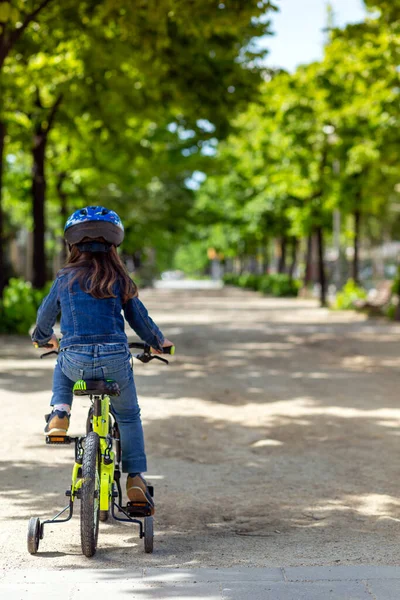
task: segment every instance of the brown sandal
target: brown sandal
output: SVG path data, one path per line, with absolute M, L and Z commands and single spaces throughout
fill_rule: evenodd
M 143 505 L 144 504 L 149 504 L 152 510 L 151 514 L 154 514 L 154 502 L 148 490 L 147 483 L 145 479 L 139 474 L 134 477 L 128 476 L 126 484 L 126 490 L 129 501 L 133 504 Z

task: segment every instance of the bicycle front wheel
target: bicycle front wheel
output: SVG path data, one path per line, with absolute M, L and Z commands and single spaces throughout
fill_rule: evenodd
M 83 554 L 87 557 L 93 556 L 96 552 L 99 526 L 100 500 L 100 465 L 99 438 L 96 432 L 90 432 L 86 438 L 82 466 L 81 506 L 81 545 Z

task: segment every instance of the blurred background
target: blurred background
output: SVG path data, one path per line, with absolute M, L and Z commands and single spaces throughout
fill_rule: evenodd
M 124 2 L 120 0 L 35 0 L 0 1 L 0 294 L 0 331 L 25 333 L 34 320 L 36 308 L 68 254 L 63 241 L 63 226 L 69 213 L 85 205 L 102 204 L 119 212 L 127 230 L 122 252 L 130 273 L 140 286 L 209 280 L 247 287 L 278 296 L 319 296 L 320 302 L 341 308 L 358 307 L 399 319 L 397 274 L 400 243 L 400 0 L 235 0 L 169 0 Z

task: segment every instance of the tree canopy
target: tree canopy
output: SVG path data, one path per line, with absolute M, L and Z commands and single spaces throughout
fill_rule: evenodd
M 369 13 L 363 22 L 338 29 L 331 16 L 323 60 L 299 67 L 292 73 L 266 68 L 259 38 L 270 32 L 270 16 L 275 7 L 270 1 L 240 0 L 233 2 L 166 0 L 157 2 L 106 0 L 56 2 L 52 0 L 0 2 L 0 153 L 4 169 L 0 169 L 0 190 L 5 224 L 0 220 L 2 247 L 22 229 L 33 230 L 33 283 L 41 288 L 49 275 L 52 250 L 63 250 L 60 240 L 66 214 L 82 204 L 111 203 L 125 220 L 127 233 L 124 251 L 137 262 L 146 251 L 161 270 L 172 263 L 175 252 L 177 264 L 205 265 L 211 248 L 233 268 L 293 273 L 297 264 L 304 263 L 304 281 L 318 280 L 323 303 L 332 267 L 327 258 L 352 243 L 352 276 L 357 282 L 360 268 L 360 246 L 392 238 L 399 230 L 399 104 L 400 3 L 381 0 L 365 0 Z
M 127 221 L 129 251 L 138 250 L 160 238 L 178 237 L 194 195 L 187 183 L 194 171 L 205 170 L 217 141 L 229 134 L 231 117 L 257 95 L 262 69 L 256 64 L 265 52 L 254 47 L 253 40 L 269 31 L 269 21 L 264 17 L 273 7 L 269 1 L 239 1 L 227 4 L 208 1 L 165 0 L 161 2 L 113 2 L 105 0 L 82 3 L 72 0 L 61 4 L 51 0 L 35 2 L 0 2 L 0 54 L 2 103 L 0 112 L 6 186 L 3 213 L 9 215 L 13 206 L 27 203 L 29 186 L 32 199 L 32 218 L 27 220 L 26 206 L 12 212 L 12 217 L 6 219 L 4 240 L 13 227 L 32 224 L 34 235 L 34 284 L 40 288 L 46 281 L 45 233 L 60 234 L 61 219 L 46 220 L 46 214 L 56 213 L 61 202 L 61 215 L 83 202 L 112 201 Z
M 366 19 L 364 23 L 331 30 L 322 61 L 299 67 L 294 73 L 273 72 L 261 87 L 259 96 L 234 120 L 234 131 L 219 145 L 217 173 L 209 177 L 197 194 L 196 214 L 208 224 L 209 243 L 216 245 L 215 231 L 223 225 L 226 235 L 218 238 L 220 252 L 242 256 L 259 253 L 259 248 L 272 240 L 281 240 L 277 269 L 285 270 L 286 243 L 315 236 L 319 278 L 324 303 L 326 283 L 324 265 L 325 250 L 324 237 L 331 241 L 333 213 L 340 210 L 345 227 L 344 235 L 353 239 L 353 276 L 357 281 L 359 273 L 359 246 L 361 230 L 371 239 L 380 240 L 398 225 L 398 219 L 393 217 L 392 207 L 399 199 L 399 171 L 398 150 L 400 74 L 398 69 L 400 45 L 399 15 L 394 11 L 389 20 L 382 3 L 376 2 L 370 8 L 381 8 L 382 12 Z

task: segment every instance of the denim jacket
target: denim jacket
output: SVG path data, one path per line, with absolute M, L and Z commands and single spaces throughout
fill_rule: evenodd
M 61 312 L 61 327 L 62 339 L 59 347 L 65 348 L 71 345 L 82 344 L 127 343 L 127 337 L 124 330 L 124 319 L 122 315 L 123 310 L 126 319 L 131 327 L 141 339 L 153 347 L 161 349 L 165 337 L 149 316 L 147 310 L 139 298 L 135 297 L 123 304 L 117 285 L 116 290 L 116 298 L 97 299 L 82 290 L 78 281 L 71 282 L 72 274 L 60 271 L 50 290 L 49 294 L 45 297 L 38 310 L 36 326 L 32 334 L 32 340 L 44 345 L 50 340 L 58 314 Z

